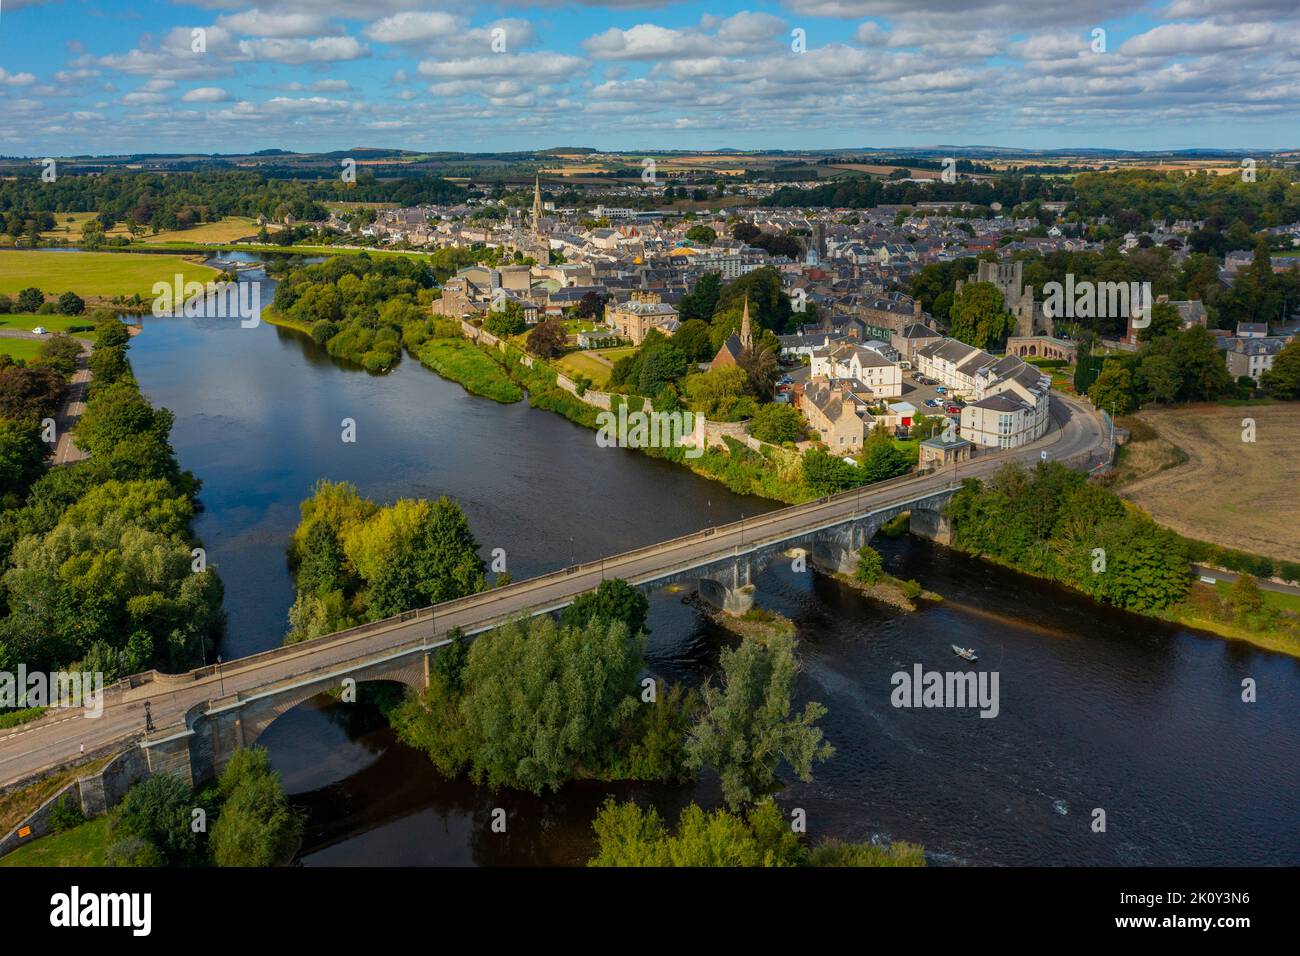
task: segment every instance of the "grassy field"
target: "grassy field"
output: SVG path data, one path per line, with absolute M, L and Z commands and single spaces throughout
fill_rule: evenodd
M 0 337 L 0 354 L 7 355 L 16 360 L 21 359 L 29 362 L 36 358 L 44 342 L 33 340 L 4 338 Z
M 77 335 L 84 338 L 93 339 L 93 325 L 88 312 L 77 316 L 69 316 L 57 314 L 41 315 L 29 313 L 0 314 L 0 329 L 31 331 L 38 326 L 42 327 L 51 332 L 62 332 Z
M 1153 429 L 1157 437 L 1130 445 L 1125 462 L 1134 463 L 1139 455 L 1149 458 L 1144 470 L 1130 464 L 1134 477 L 1118 492 L 1150 513 L 1156 520 L 1186 536 L 1273 558 L 1300 561 L 1300 500 L 1294 492 L 1300 481 L 1300 458 L 1295 451 L 1300 440 L 1300 404 L 1280 404 L 1234 407 L 1211 404 L 1143 411 L 1135 418 Z M 1255 442 L 1243 441 L 1243 418 L 1255 421 Z M 1183 463 L 1172 462 L 1179 453 L 1186 457 Z
M 106 854 L 108 843 L 108 816 L 101 816 L 58 834 L 49 834 L 20 847 L 0 860 L 0 867 L 101 867 L 106 865 Z
M 14 295 L 23 289 L 35 286 L 49 295 L 71 290 L 83 297 L 92 296 L 103 297 L 140 295 L 147 298 L 153 298 L 152 287 L 158 281 L 172 282 L 175 275 L 180 273 L 185 281 L 209 281 L 217 276 L 219 271 L 174 255 L 63 252 L 32 250 L 17 250 L 0 253 L 0 293 Z
M 260 229 L 255 219 L 244 217 L 227 217 L 219 222 L 201 224 L 184 230 L 164 230 L 156 235 L 146 234 L 136 241 L 143 245 L 163 244 L 171 242 L 228 243 L 244 238 L 255 237 Z M 281 227 L 268 224 L 268 231 L 275 232 Z
M 612 371 L 611 367 L 599 361 L 586 352 L 575 352 L 567 354 L 561 358 L 550 362 L 552 366 L 567 376 L 576 380 L 580 376 L 586 376 L 595 388 L 603 390 L 608 381 Z
M 446 378 L 459 383 L 469 392 L 503 403 L 513 403 L 521 400 L 524 395 L 523 390 L 510 380 L 505 371 L 476 345 L 461 339 L 432 338 L 420 347 L 418 356 L 422 364 Z

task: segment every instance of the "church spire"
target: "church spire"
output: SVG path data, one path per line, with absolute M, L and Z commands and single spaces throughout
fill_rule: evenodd
M 740 339 L 741 343 L 744 348 L 752 348 L 753 343 L 747 293 L 744 302 Z
M 535 235 L 540 235 L 541 231 L 542 200 L 540 190 L 540 178 L 539 174 L 535 176 L 535 186 L 532 211 L 533 217 L 533 230 Z

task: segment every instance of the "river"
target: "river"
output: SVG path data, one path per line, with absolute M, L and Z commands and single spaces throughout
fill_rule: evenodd
M 1300 661 L 1097 606 L 1083 597 L 917 540 L 878 541 L 890 573 L 917 579 L 946 599 L 913 615 L 880 608 L 830 580 L 776 565 L 757 579 L 759 602 L 796 620 L 804 665 L 797 698 L 826 704 L 822 726 L 837 752 L 806 784 L 791 780 L 777 798 L 782 808 L 807 810 L 809 838 L 904 839 L 922 843 L 935 864 L 1300 865 Z M 229 633 L 221 652 L 227 659 L 275 646 L 283 636 L 293 591 L 284 553 L 302 501 L 318 478 L 352 481 L 371 498 L 451 496 L 461 502 L 484 554 L 502 547 L 515 580 L 777 507 L 630 451 L 597 448 L 593 433 L 548 412 L 475 398 L 407 358 L 390 374 L 378 377 L 344 366 L 299 334 L 265 324 L 246 330 L 230 319 L 145 319 L 130 353 L 136 374 L 150 399 L 175 411 L 173 440 L 182 464 L 204 480 L 197 530 L 225 583 Z M 591 819 L 608 793 L 654 803 L 670 821 L 690 799 L 714 806 L 720 794 L 713 779 L 686 787 L 574 784 L 539 798 L 437 780 L 427 760 L 399 744 L 372 714 L 316 699 L 282 716 L 261 736 L 296 803 L 310 812 L 301 864 L 578 864 L 592 853 Z M 697 683 L 712 673 L 728 637 L 675 594 L 659 593 L 652 598 L 647 665 L 660 677 Z M 897 709 L 890 705 L 892 673 L 953 668 L 952 643 L 979 648 L 982 668 L 1000 674 L 1000 714 L 985 720 L 973 709 Z M 1259 687 L 1258 703 L 1241 702 L 1241 682 L 1249 676 Z M 507 833 L 492 833 L 490 817 L 496 807 L 507 810 Z M 342 419 L 356 420 L 356 443 L 341 442 Z M 1097 807 L 1105 811 L 1105 832 L 1091 828 Z

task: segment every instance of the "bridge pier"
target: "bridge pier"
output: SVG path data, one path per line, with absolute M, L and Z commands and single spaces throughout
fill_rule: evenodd
M 910 515 L 909 522 L 909 529 L 911 533 L 920 537 L 924 537 L 946 546 L 951 543 L 951 520 L 939 510 L 926 510 L 913 510 Z
M 719 578 L 699 578 L 699 595 L 728 614 L 735 616 L 743 615 L 754 607 L 754 587 L 751 582 L 751 563 L 748 557 L 734 560 L 729 573 Z

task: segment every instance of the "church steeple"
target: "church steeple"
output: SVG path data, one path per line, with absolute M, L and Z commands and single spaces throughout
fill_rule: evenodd
M 744 302 L 740 339 L 742 346 L 747 349 L 752 348 L 753 343 L 747 293 Z
M 542 202 L 540 190 L 540 178 L 538 174 L 535 177 L 535 186 L 532 210 L 532 215 L 533 221 L 532 223 L 534 235 L 540 236 L 541 230 Z

